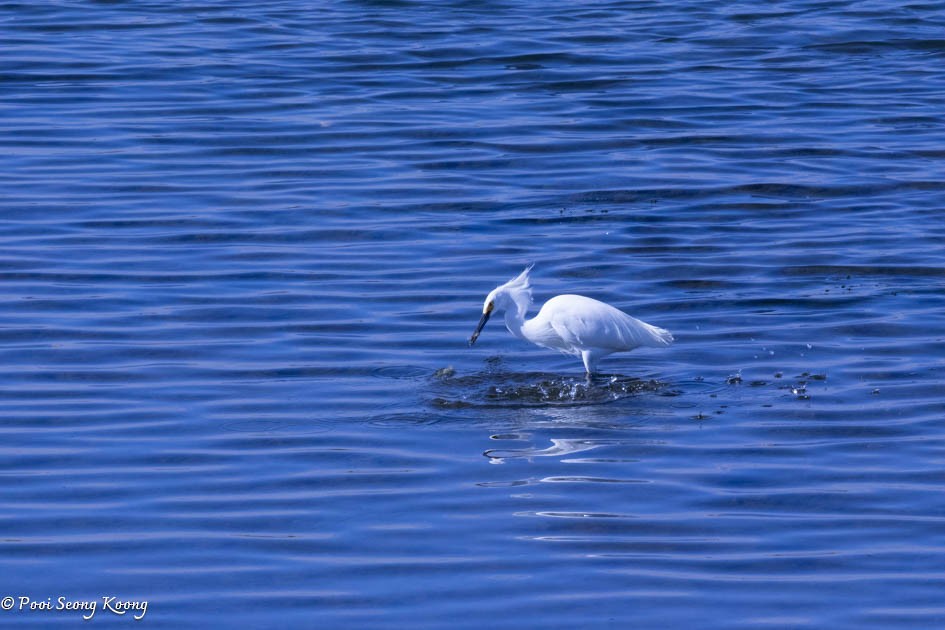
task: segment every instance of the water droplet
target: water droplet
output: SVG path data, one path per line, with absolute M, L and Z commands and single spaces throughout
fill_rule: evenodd
M 449 378 L 455 375 L 455 369 L 451 366 L 438 369 L 434 374 L 434 377 L 441 379 Z

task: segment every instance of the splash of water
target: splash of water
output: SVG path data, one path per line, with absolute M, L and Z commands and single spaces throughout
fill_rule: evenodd
M 494 407 L 519 408 L 523 407 L 572 406 L 604 404 L 647 392 L 655 392 L 666 386 L 658 381 L 616 376 L 598 377 L 590 381 L 581 378 L 565 377 L 541 373 L 526 373 L 522 374 L 490 372 L 465 376 L 454 376 L 434 379 L 432 405 L 442 408 Z

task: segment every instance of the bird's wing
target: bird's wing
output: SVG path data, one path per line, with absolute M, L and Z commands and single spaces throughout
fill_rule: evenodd
M 559 296 L 558 301 L 549 319 L 549 323 L 556 333 L 569 345 L 581 347 L 615 351 L 631 350 L 640 346 L 667 346 L 674 340 L 668 331 L 641 321 L 605 303 L 581 296 Z
M 548 322 L 549 338 L 554 339 L 544 344 L 548 347 L 553 347 L 558 350 L 567 354 L 580 355 L 579 348 L 583 345 L 579 337 L 574 331 L 572 326 L 567 325 L 567 320 L 561 317 L 551 317 Z

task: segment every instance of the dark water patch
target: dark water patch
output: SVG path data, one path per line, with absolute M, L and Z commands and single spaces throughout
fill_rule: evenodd
M 809 46 L 810 49 L 834 53 L 859 54 L 880 53 L 894 51 L 912 51 L 938 53 L 945 53 L 945 39 L 887 39 L 883 40 L 857 40 L 833 43 L 814 44 Z
M 372 374 L 380 378 L 405 379 L 418 379 L 430 375 L 430 371 L 424 367 L 405 365 L 398 366 L 386 366 L 374 369 Z

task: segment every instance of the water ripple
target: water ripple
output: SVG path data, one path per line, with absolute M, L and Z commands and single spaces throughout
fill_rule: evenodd
M 0 26 L 0 164 L 0 382 L 2 594 L 34 598 L 150 598 L 149 620 L 166 626 L 249 625 L 305 626 L 391 628 L 566 626 L 929 628 L 945 626 L 941 501 L 945 302 L 942 296 L 945 12 L 936 4 L 786 2 L 770 6 L 592 2 L 556 7 L 510 0 L 482 3 L 372 0 L 312 3 L 6 3 Z M 608 357 L 601 377 L 588 384 L 577 360 L 522 343 L 493 321 L 473 349 L 466 345 L 487 291 L 535 261 L 535 300 L 575 291 L 602 299 L 675 333 L 673 347 Z M 63 612 L 9 611 L 17 622 L 47 625 L 76 618 Z

